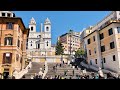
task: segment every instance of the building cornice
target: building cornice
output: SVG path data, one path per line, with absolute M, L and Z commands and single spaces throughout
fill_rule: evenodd
M 109 23 L 100 29 L 99 30 L 95 30 L 86 36 L 82 38 L 84 39 L 96 31 L 100 31 L 112 24 L 115 23 L 120 24 L 120 20 L 113 20 L 115 21 L 110 20 Z

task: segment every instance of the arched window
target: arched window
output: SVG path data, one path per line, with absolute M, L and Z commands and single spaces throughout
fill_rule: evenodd
M 20 63 L 22 64 L 22 56 L 20 59 Z
M 48 40 L 47 42 L 47 47 L 48 45 Z
M 33 31 L 33 27 L 31 27 L 31 31 Z
M 38 50 L 40 48 L 40 44 L 38 44 Z
M 3 64 L 8 63 L 10 64 L 12 60 L 12 53 L 3 53 Z
M 16 55 L 16 61 L 20 60 L 19 59 L 19 55 L 17 53 Z
M 15 17 L 15 14 L 13 12 L 13 17 Z
M 13 37 L 5 37 L 4 42 L 5 45 L 12 45 L 13 43 Z
M 49 31 L 49 27 L 46 27 L 46 31 Z
M 8 24 L 7 22 L 7 29 L 13 29 L 13 23 L 9 22 Z

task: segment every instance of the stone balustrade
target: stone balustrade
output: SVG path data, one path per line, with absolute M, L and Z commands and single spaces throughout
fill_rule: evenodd
M 91 65 L 88 65 L 82 62 L 81 61 L 81 65 L 82 65 L 87 68 L 94 69 L 92 70 L 98 71 L 100 69 Z M 110 72 L 113 76 L 118 77 L 118 74 L 114 72 L 104 69 L 102 69 L 103 73 L 109 73 Z
M 28 68 L 29 70 L 32 66 L 32 62 L 29 62 L 28 66 L 24 69 L 19 72 L 15 71 L 13 74 L 13 77 L 14 75 L 15 79 L 19 79 L 23 77 L 22 76 L 26 74 L 28 72 Z

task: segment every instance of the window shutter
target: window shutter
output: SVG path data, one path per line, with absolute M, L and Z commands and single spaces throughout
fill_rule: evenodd
M 13 37 L 11 37 L 11 45 L 13 45 Z
M 6 58 L 6 53 L 3 53 L 3 64 L 5 64 L 5 58 L 6 60 L 5 56 Z
M 11 64 L 12 60 L 12 53 L 10 53 L 10 59 L 9 63 Z
M 5 36 L 4 41 L 4 45 L 7 45 L 7 38 Z
M 23 45 L 21 41 L 21 50 L 23 50 Z
M 20 47 L 20 40 L 18 40 L 17 46 Z
M 22 65 L 22 58 L 21 56 L 20 62 Z

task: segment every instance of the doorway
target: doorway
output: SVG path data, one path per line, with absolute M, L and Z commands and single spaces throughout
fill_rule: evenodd
M 3 75 L 3 79 L 7 79 L 9 75 L 9 69 L 4 69 Z
M 7 79 L 9 75 L 9 72 L 3 72 L 3 79 Z
M 102 69 L 104 69 L 104 66 L 103 59 L 101 63 L 102 63 Z
M 92 60 L 90 60 L 90 65 L 92 65 Z

